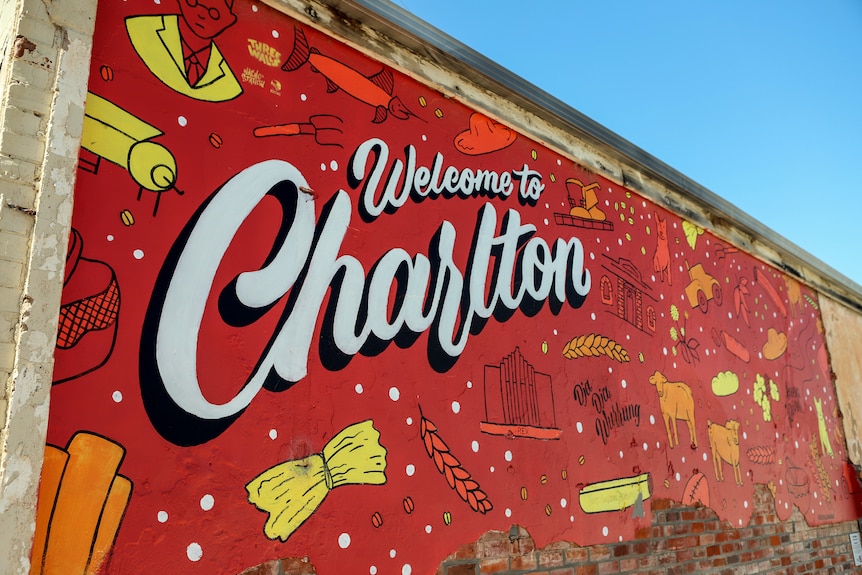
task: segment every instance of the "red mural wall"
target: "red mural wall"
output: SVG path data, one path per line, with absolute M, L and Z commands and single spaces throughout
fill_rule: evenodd
M 627 541 L 650 523 L 653 498 L 703 504 L 736 527 L 750 521 L 755 483 L 768 486 L 778 518 L 787 519 L 795 506 L 812 525 L 851 520 L 857 515 L 815 292 L 685 220 L 410 77 L 260 3 L 243 0 L 130 1 L 99 5 L 59 332 L 32 573 L 231 573 L 277 557 L 307 556 L 320 573 L 431 573 L 452 550 L 491 529 L 525 526 L 540 546 L 559 539 L 584 545 Z

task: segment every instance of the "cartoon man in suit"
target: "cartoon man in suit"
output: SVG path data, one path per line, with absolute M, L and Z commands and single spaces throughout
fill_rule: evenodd
M 242 93 L 242 88 L 213 40 L 227 28 L 236 22 L 237 18 L 233 11 L 234 0 L 178 0 L 180 15 L 133 16 L 126 19 L 126 29 L 132 45 L 149 70 L 166 85 L 177 92 L 198 100 L 214 102 L 220 102 L 234 99 Z

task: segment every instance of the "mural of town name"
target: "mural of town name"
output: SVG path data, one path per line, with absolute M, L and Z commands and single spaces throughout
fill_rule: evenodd
M 502 118 L 491 118 L 305 24 L 252 0 L 130 0 L 99 3 L 59 327 L 50 417 L 31 573 L 235 573 L 278 557 L 307 557 L 319 573 L 433 573 L 442 558 L 489 530 L 523 525 L 541 546 L 558 539 L 588 545 L 630 540 L 639 526 L 649 525 L 655 497 L 708 506 L 736 528 L 749 524 L 755 484 L 767 485 L 781 520 L 797 509 L 811 525 L 853 520 L 857 485 L 849 469 L 816 292 L 678 216 L 512 130 Z

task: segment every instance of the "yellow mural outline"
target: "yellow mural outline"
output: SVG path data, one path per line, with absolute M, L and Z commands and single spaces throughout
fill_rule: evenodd
M 177 92 L 197 100 L 213 102 L 222 102 L 234 99 L 242 94 L 242 87 L 214 42 L 211 46 L 211 51 L 206 70 L 200 80 L 195 86 L 191 86 L 185 71 L 178 15 L 130 16 L 125 22 L 128 35 L 133 47 L 151 73 L 167 86 Z

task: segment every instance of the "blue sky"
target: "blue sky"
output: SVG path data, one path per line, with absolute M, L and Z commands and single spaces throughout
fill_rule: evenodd
M 716 1 L 556 0 L 538 3 L 509 0 L 394 0 L 397 4 L 558 98 L 724 198 L 858 284 L 862 284 L 859 195 L 862 190 L 862 3 L 858 0 L 800 0 Z

